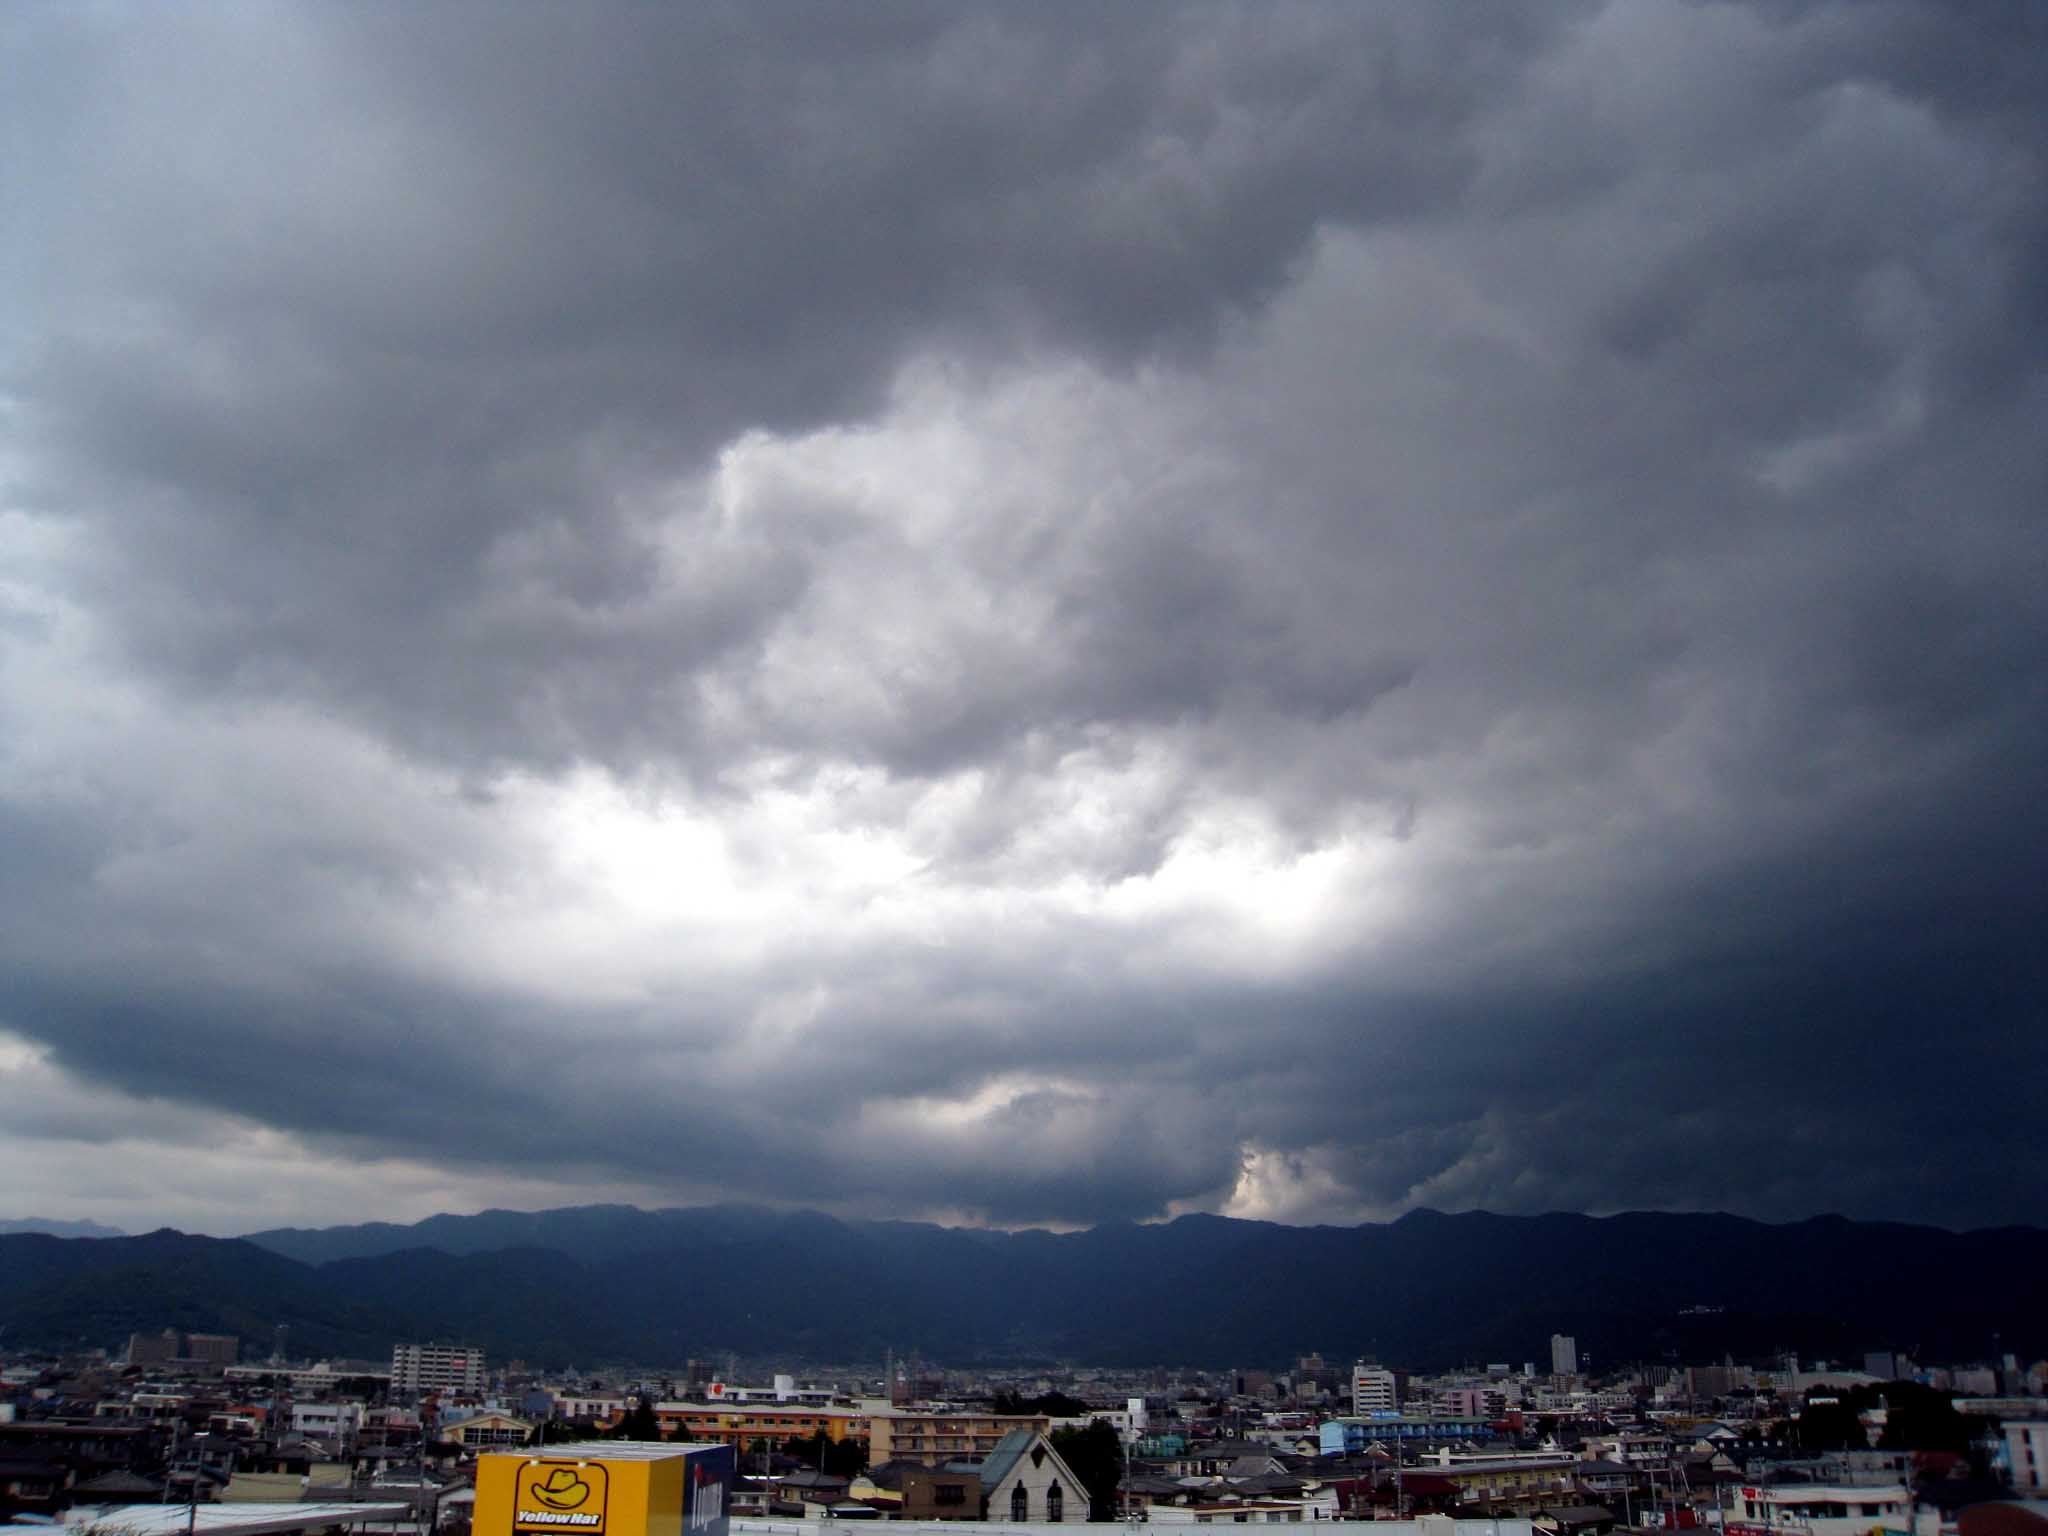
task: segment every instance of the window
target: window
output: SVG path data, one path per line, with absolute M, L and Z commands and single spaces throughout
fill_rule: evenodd
M 1010 1503 L 1010 1519 L 1015 1522 L 1025 1522 L 1028 1518 L 1028 1495 L 1024 1486 L 1020 1483 L 1013 1488 Z
M 966 1489 L 963 1483 L 937 1484 L 933 1490 L 933 1504 L 938 1505 L 964 1505 Z
M 1046 1497 L 1046 1517 L 1049 1522 L 1058 1523 L 1063 1521 L 1064 1499 L 1063 1487 L 1056 1482 L 1049 1488 Z

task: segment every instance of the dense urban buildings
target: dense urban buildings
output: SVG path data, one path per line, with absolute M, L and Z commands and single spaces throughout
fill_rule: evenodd
M 914 1519 L 1040 1525 L 1122 1514 L 1154 1526 L 1372 1519 L 1405 1536 L 1580 1536 L 1725 1526 L 1727 1536 L 2043 1536 L 2025 1521 L 2048 1520 L 2048 1361 L 1921 1363 L 1889 1351 L 1897 1376 L 1881 1379 L 1853 1365 L 1783 1356 L 1695 1365 L 1642 1365 L 1590 1376 L 1571 1336 L 1553 1337 L 1548 1372 L 1500 1363 L 1436 1375 L 1363 1360 L 1351 1370 L 1352 1402 L 1331 1390 L 1342 1376 L 1314 1351 L 1279 1364 L 1228 1369 L 947 1369 L 928 1360 L 805 1372 L 782 1365 L 753 1379 L 737 1364 L 559 1373 L 488 1358 L 476 1345 L 401 1342 L 385 1371 L 365 1361 L 236 1361 L 206 1337 L 144 1328 L 120 1351 L 0 1361 L 0 1487 L 10 1511 L 91 1520 L 122 1502 L 369 1501 L 397 1496 L 417 1525 L 460 1536 L 469 1480 L 482 1455 L 605 1441 L 728 1446 L 737 1460 L 732 1509 L 739 1519 Z M 1485 1529 L 1413 1527 L 1441 1518 L 1484 1521 Z

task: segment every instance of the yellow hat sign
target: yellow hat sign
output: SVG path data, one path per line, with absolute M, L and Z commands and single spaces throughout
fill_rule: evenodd
M 515 1483 L 514 1531 L 519 1532 L 574 1532 L 581 1536 L 603 1536 L 609 1474 L 603 1463 L 573 1463 L 536 1461 L 520 1468 Z
M 478 1458 L 473 1536 L 727 1536 L 730 1488 L 736 1471 L 732 1449 L 724 1446 L 594 1441 L 531 1452 L 496 1452 Z

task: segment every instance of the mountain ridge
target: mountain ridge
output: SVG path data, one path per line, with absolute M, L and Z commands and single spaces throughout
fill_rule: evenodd
M 19 1218 L 0 1219 L 0 1235 L 36 1234 L 74 1238 L 98 1238 L 121 1237 L 130 1235 L 119 1229 L 86 1219 L 63 1220 L 31 1216 Z
M 283 1323 L 297 1348 L 378 1356 L 401 1338 L 464 1337 L 502 1360 L 663 1364 L 726 1353 L 826 1361 L 878 1360 L 888 1348 L 961 1363 L 1208 1364 L 1276 1363 L 1313 1349 L 1337 1360 L 1367 1353 L 1424 1370 L 1471 1360 L 1540 1358 L 1552 1332 L 1573 1333 L 1596 1362 L 1758 1356 L 1778 1348 L 1853 1360 L 1865 1349 L 1902 1349 L 1942 1360 L 2048 1347 L 2031 1280 L 2048 1267 L 2048 1230 L 2014 1226 L 1966 1232 L 1827 1216 L 1774 1225 L 1723 1213 L 1409 1213 L 1392 1222 L 1304 1228 L 1201 1214 L 1154 1225 L 1123 1223 L 1070 1232 L 1002 1232 L 739 1206 L 674 1207 L 582 1206 L 207 1238 L 163 1230 L 137 1238 L 0 1237 L 0 1313 L 11 1341 L 118 1348 L 127 1332 L 167 1326 L 238 1333 L 265 1347 Z

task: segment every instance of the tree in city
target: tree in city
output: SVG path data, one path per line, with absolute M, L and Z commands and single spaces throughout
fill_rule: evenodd
M 853 1479 L 866 1469 L 868 1455 L 866 1446 L 854 1440 L 834 1441 L 820 1429 L 808 1437 L 790 1437 L 781 1448 L 782 1453 L 826 1474 Z
M 1810 1452 L 1868 1448 L 1870 1443 L 1868 1435 L 1860 1419 L 1857 1405 L 1851 1400 L 1829 1396 L 1810 1394 L 1791 1427 L 1792 1440 L 1800 1449 Z
M 548 1418 L 538 1423 L 526 1442 L 531 1447 L 540 1447 L 552 1444 L 570 1443 L 588 1440 L 595 1437 L 595 1431 L 588 1426 L 562 1419 Z
M 1899 1380 L 1859 1390 L 1875 1398 L 1885 1409 L 1886 1422 L 1878 1446 L 1886 1450 L 1942 1451 L 1966 1454 L 1973 1451 L 1973 1428 L 1969 1420 L 1955 1409 L 1952 1395 L 1913 1381 Z
M 651 1404 L 641 1398 L 622 1418 L 620 1422 L 609 1434 L 609 1438 L 631 1441 L 658 1441 L 664 1438 L 660 1421 Z
M 1053 1418 L 1073 1418 L 1085 1416 L 1090 1410 L 1086 1404 L 1059 1391 L 1052 1391 L 1027 1399 L 1013 1389 L 1001 1389 L 990 1399 L 993 1414 L 1009 1416 L 1043 1416 Z
M 1117 1518 L 1118 1497 L 1124 1465 L 1123 1447 L 1117 1432 L 1108 1422 L 1098 1420 L 1084 1427 L 1058 1430 L 1049 1437 L 1050 1444 L 1087 1490 L 1090 1502 L 1090 1521 L 1108 1521 Z

